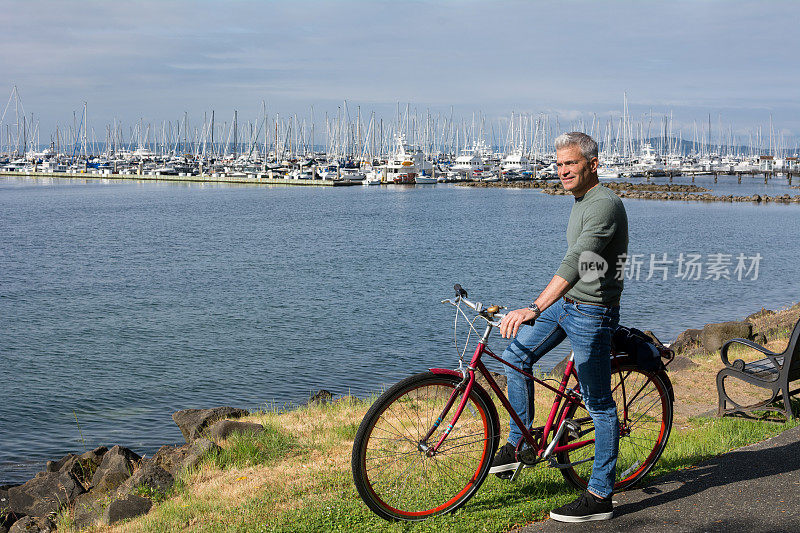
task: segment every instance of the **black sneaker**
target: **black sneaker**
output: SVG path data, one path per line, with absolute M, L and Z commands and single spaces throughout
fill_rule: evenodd
M 512 443 L 507 443 L 495 454 L 489 473 L 502 474 L 508 472 L 512 473 L 519 466 L 520 462 L 516 458 L 515 447 Z M 503 478 L 507 476 L 499 476 Z
M 550 512 L 550 517 L 555 520 L 563 522 L 578 522 L 602 520 L 607 520 L 613 517 L 613 505 L 611 497 L 604 498 L 600 498 L 585 490 L 576 500 Z

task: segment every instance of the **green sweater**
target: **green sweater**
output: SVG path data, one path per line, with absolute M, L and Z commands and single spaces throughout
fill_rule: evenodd
M 571 211 L 567 229 L 568 250 L 556 274 L 573 285 L 566 296 L 579 302 L 609 305 L 619 305 L 623 284 L 622 276 L 618 276 L 620 256 L 626 258 L 628 242 L 628 224 L 625 209 L 620 198 L 609 189 L 598 184 L 580 198 L 576 198 Z

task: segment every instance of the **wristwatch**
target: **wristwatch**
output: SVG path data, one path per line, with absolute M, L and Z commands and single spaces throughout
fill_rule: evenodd
M 535 315 L 534 319 L 538 318 L 541 314 L 541 311 L 536 303 L 532 303 L 528 305 L 528 309 L 532 310 L 535 314 Z

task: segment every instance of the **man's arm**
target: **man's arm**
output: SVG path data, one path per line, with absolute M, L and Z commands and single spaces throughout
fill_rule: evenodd
M 564 296 L 573 285 L 559 275 L 555 275 L 546 287 L 533 303 L 542 311 Z M 508 312 L 502 320 L 500 328 L 501 334 L 503 338 L 514 338 L 517 334 L 521 324 L 536 317 L 535 313 L 529 308 L 523 308 Z

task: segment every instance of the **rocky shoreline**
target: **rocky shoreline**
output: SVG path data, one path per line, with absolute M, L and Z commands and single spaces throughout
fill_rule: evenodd
M 747 196 L 708 194 L 711 190 L 693 185 L 679 184 L 663 184 L 616 182 L 602 182 L 603 185 L 615 191 L 622 198 L 676 201 L 729 202 L 775 203 L 792 204 L 800 204 L 800 195 L 793 195 L 786 194 L 773 196 L 756 194 Z M 554 195 L 570 195 L 558 181 L 528 181 L 526 182 L 475 182 L 459 183 L 460 186 L 483 188 L 493 188 L 538 189 L 547 194 Z
M 264 430 L 261 425 L 229 419 L 248 416 L 249 411 L 228 407 L 219 407 L 212 409 L 189 409 L 176 412 L 172 415 L 187 443 L 179 446 L 164 445 L 150 458 L 140 456 L 128 448 L 117 446 L 110 448 L 102 446 L 78 455 L 70 453 L 55 461 L 48 461 L 45 470 L 21 485 L 0 487 L 0 533 L 49 532 L 56 530 L 55 515 L 66 508 L 70 510 L 71 521 L 76 529 L 110 524 L 147 513 L 153 505 L 167 494 L 181 471 L 196 467 L 206 455 L 220 449 L 216 443 L 235 432 Z

